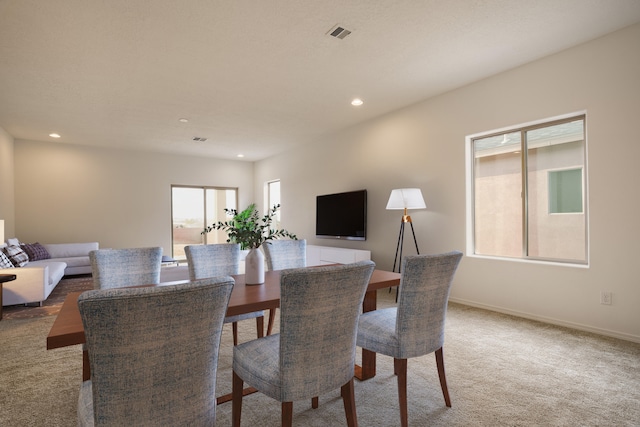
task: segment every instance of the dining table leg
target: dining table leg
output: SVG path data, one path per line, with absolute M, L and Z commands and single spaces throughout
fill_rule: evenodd
M 355 377 L 359 380 L 366 380 L 372 378 L 376 375 L 376 353 L 370 350 L 362 349 L 361 365 L 356 365 L 354 373 Z M 363 304 L 363 312 L 375 311 L 377 307 L 377 290 L 372 290 L 365 293 Z
M 90 367 L 88 352 L 85 348 L 82 354 L 83 367 L 82 372 L 82 380 L 85 381 L 89 380 L 91 378 Z

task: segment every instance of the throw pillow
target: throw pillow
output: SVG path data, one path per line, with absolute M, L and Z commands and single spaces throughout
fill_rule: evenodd
M 39 260 L 50 259 L 51 257 L 45 247 L 38 242 L 31 244 L 21 244 L 21 247 L 25 252 L 28 255 L 29 261 L 34 261 Z
M 0 250 L 0 268 L 15 268 L 11 261 L 9 259 L 5 254 L 4 251 Z
M 3 249 L 4 252 L 15 267 L 22 267 L 28 263 L 29 259 L 27 254 L 18 246 L 10 245 Z
M 7 246 L 16 246 L 20 245 L 19 239 L 15 238 L 10 238 L 6 240 Z

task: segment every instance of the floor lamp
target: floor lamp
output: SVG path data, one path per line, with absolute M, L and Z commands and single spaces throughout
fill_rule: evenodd
M 410 225 L 417 254 L 419 254 L 418 246 L 411 218 L 407 213 L 407 209 L 425 209 L 426 207 L 420 188 L 405 188 L 403 189 L 394 189 L 391 193 L 386 208 L 388 210 L 403 210 L 404 212 L 401 220 L 400 229 L 396 250 L 396 254 L 394 260 L 393 269 L 394 273 L 397 265 L 400 273 L 404 239 L 405 224 L 409 223 Z

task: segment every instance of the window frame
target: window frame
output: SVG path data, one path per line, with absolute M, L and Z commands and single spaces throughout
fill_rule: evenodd
M 588 157 L 587 114 L 585 110 L 573 113 L 502 128 L 465 136 L 466 210 L 466 248 L 467 256 L 479 258 L 496 259 L 519 262 L 549 264 L 577 267 L 588 267 L 590 262 L 589 220 Z M 582 201 L 583 213 L 549 213 L 549 215 L 563 215 L 580 214 L 584 215 L 584 233 L 585 255 L 584 260 L 568 259 L 533 256 L 528 254 L 528 218 L 529 214 L 528 161 L 525 136 L 528 131 L 545 128 L 578 120 L 583 120 L 583 150 L 584 160 L 582 165 L 550 169 L 548 170 L 576 169 L 581 168 L 583 176 Z M 520 172 L 522 179 L 522 253 L 518 258 L 505 255 L 493 255 L 476 253 L 476 240 L 475 217 L 476 213 L 475 198 L 475 162 L 474 141 L 480 139 L 503 135 L 519 131 L 521 138 L 520 156 L 521 160 Z

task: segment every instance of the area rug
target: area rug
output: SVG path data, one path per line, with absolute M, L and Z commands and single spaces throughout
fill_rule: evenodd
M 63 303 L 66 296 L 69 292 L 89 290 L 93 287 L 92 279 L 91 275 L 83 275 L 79 276 L 72 276 L 67 278 L 63 278 L 54 289 L 47 299 L 43 302 L 42 306 L 34 305 L 21 305 L 7 306 L 3 307 L 3 320 L 20 319 L 36 318 L 48 316 L 57 315 Z

